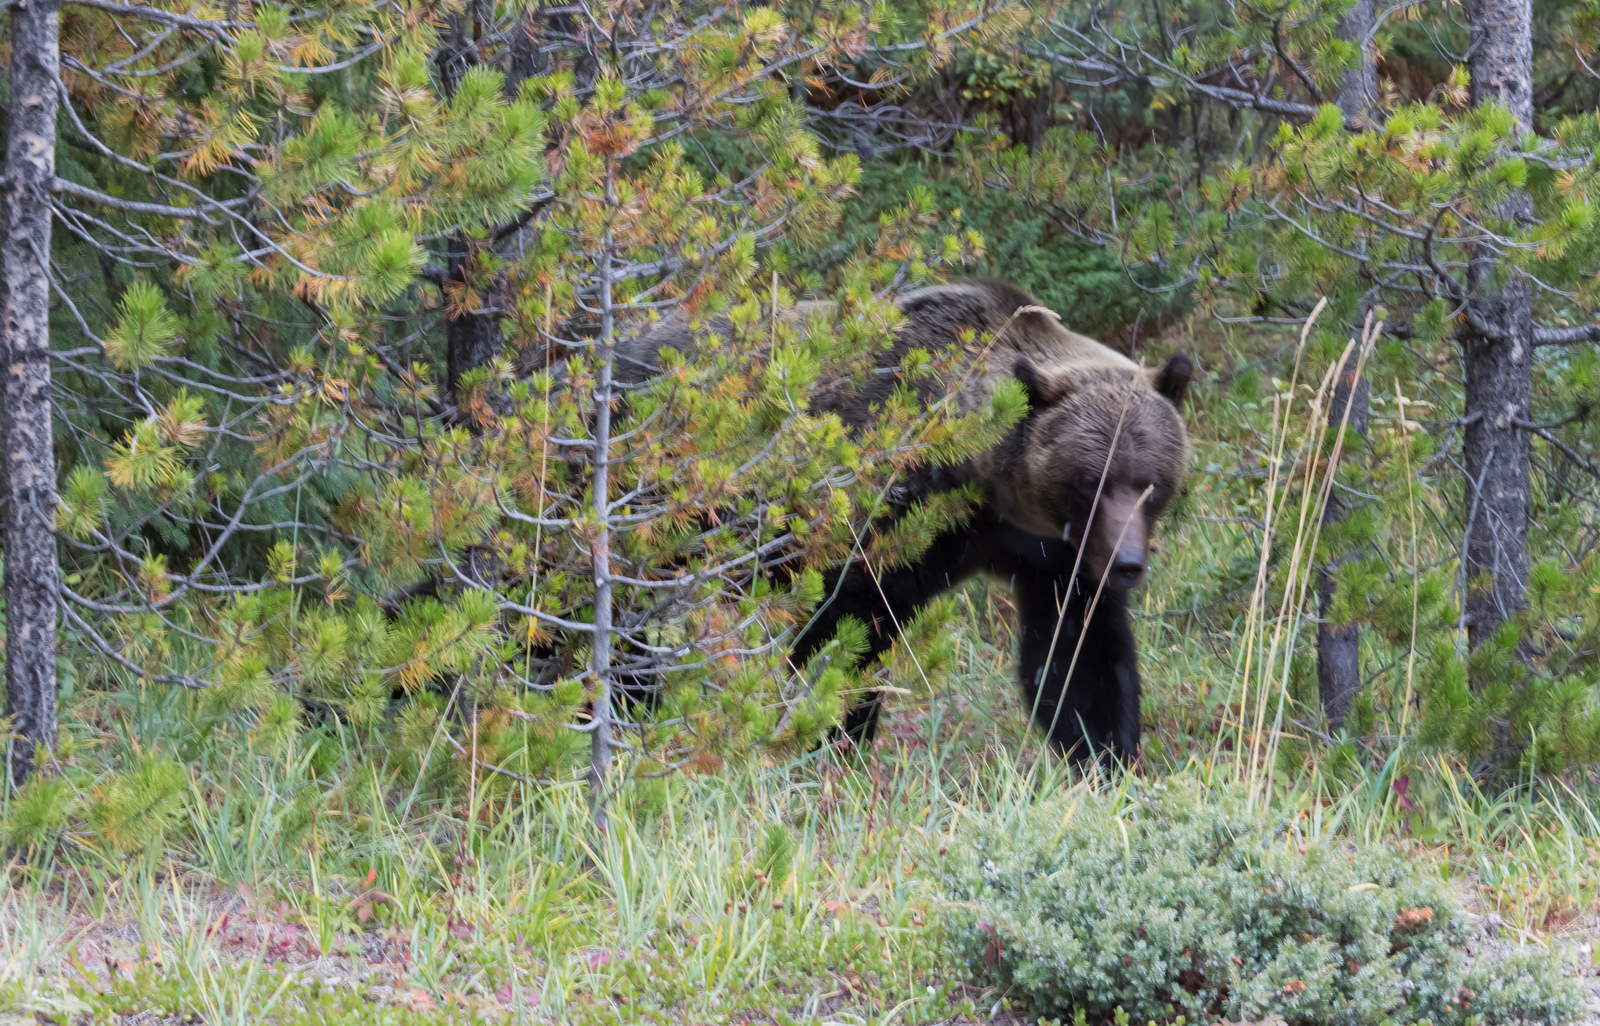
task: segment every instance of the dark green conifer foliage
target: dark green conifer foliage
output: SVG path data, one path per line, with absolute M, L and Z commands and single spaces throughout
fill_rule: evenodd
M 591 771 L 601 811 L 613 752 L 650 771 L 809 742 L 832 723 L 863 670 L 836 658 L 820 676 L 784 663 L 785 639 L 819 597 L 822 569 L 853 551 L 901 559 L 964 507 L 960 496 L 909 511 L 892 534 L 879 531 L 894 478 L 919 460 L 953 460 L 993 439 L 1022 412 L 1019 394 L 969 418 L 898 396 L 872 434 L 856 438 L 809 408 L 813 388 L 863 373 L 894 327 L 893 292 L 973 264 L 983 242 L 915 202 L 884 215 L 879 234 L 826 290 L 838 303 L 808 327 L 790 315 L 806 282 L 774 243 L 817 244 L 860 176 L 855 155 L 828 157 L 793 93 L 800 76 L 825 73 L 847 49 L 888 44 L 906 66 L 924 70 L 950 58 L 946 30 L 971 12 L 875 22 L 859 7 L 800 11 L 622 4 L 595 26 L 518 5 L 139 8 L 132 16 L 69 3 L 61 21 L 64 83 L 50 326 L 59 465 L 56 521 L 67 671 L 93 690 L 184 688 L 204 741 L 241 736 L 267 757 L 310 729 L 366 745 L 417 801 L 475 779 L 487 794 Z M 160 834 L 171 796 L 170 753 L 154 754 L 90 794 L 61 791 L 50 770 L 11 821 L 16 840 L 34 844 L 81 816 L 113 847 L 138 848 Z M 669 358 L 656 381 L 625 390 L 614 372 L 615 344 L 672 315 L 732 325 L 718 344 Z M 466 366 L 451 359 L 452 324 L 489 322 L 504 348 Z M 947 375 L 962 353 L 916 353 L 926 373 Z

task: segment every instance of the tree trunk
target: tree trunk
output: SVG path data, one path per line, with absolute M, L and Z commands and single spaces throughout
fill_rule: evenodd
M 482 292 L 480 310 L 463 311 L 446 321 L 446 383 L 452 402 L 460 408 L 459 382 L 464 373 L 487 365 L 500 354 L 505 343 L 501 323 L 509 296 L 505 275 L 498 273 Z M 520 17 L 510 39 L 504 90 L 506 97 L 516 97 L 524 80 L 545 70 L 535 32 L 537 21 L 551 17 L 530 11 Z M 481 248 L 493 245 L 490 241 L 475 241 L 458 232 L 448 243 L 447 283 L 459 283 L 462 288 L 474 277 L 472 264 Z M 441 48 L 440 67 L 455 66 L 458 70 L 443 77 L 450 92 L 467 67 L 476 62 L 476 53 L 466 41 L 458 15 L 453 21 L 453 40 Z
M 1319 694 L 1325 714 L 1334 730 L 1341 728 L 1353 700 L 1362 688 L 1359 627 L 1354 622 L 1338 628 L 1326 622 L 1336 591 L 1335 575 L 1345 556 L 1337 554 L 1321 568 L 1318 589 L 1321 617 L 1317 638 Z M 1360 0 L 1340 19 L 1339 35 L 1362 45 L 1360 62 L 1347 72 L 1338 92 L 1338 104 L 1347 117 L 1366 117 L 1376 101 L 1376 68 L 1369 34 L 1376 22 L 1375 0 Z M 1353 351 L 1346 367 L 1341 368 L 1330 412 L 1330 423 L 1339 424 L 1349 403 L 1349 426 L 1365 437 L 1369 410 L 1369 385 L 1364 380 L 1351 387 L 1357 356 Z M 1325 529 L 1339 522 L 1346 511 L 1336 486 L 1331 492 L 1322 518 Z M 1370 295 L 1362 303 L 1355 316 L 1360 326 L 1372 304 Z
M 1469 261 L 1470 319 L 1460 333 L 1465 379 L 1465 501 L 1469 514 L 1464 545 L 1464 574 L 1469 584 L 1465 604 L 1469 641 L 1474 648 L 1495 633 L 1503 621 L 1524 606 L 1529 561 L 1527 547 L 1530 454 L 1528 437 L 1516 422 L 1529 420 L 1533 349 L 1531 295 L 1527 282 L 1513 272 L 1504 282 L 1496 282 L 1496 254 L 1486 246 Z M 1469 67 L 1473 105 L 1498 102 L 1507 106 L 1523 131 L 1532 129 L 1532 0 L 1472 0 L 1468 7 L 1473 40 Z M 1511 220 L 1524 220 L 1532 213 L 1528 197 L 1514 194 L 1497 213 Z
M 1322 618 L 1319 623 L 1317 639 L 1319 696 L 1332 729 L 1336 731 L 1341 727 L 1354 699 L 1363 687 L 1360 663 L 1360 637 L 1358 625 L 1354 622 L 1336 628 L 1326 620 L 1336 593 L 1336 573 L 1347 554 L 1336 554 L 1321 568 L 1318 591 Z M 1365 381 L 1353 381 L 1359 353 L 1353 351 L 1339 373 L 1329 413 L 1329 423 L 1339 425 L 1345 416 L 1345 405 L 1349 405 L 1348 426 L 1365 438 L 1368 426 L 1370 385 Z M 1330 493 L 1323 517 L 1324 527 L 1337 523 L 1347 511 L 1336 486 Z M 1363 313 L 1371 304 L 1363 301 Z
M 7 741 L 12 785 L 20 784 L 32 770 L 35 745 L 53 746 L 56 732 L 57 552 L 52 527 L 56 500 L 50 396 L 48 255 L 51 248 L 51 218 L 59 79 L 58 0 L 25 0 L 14 7 L 11 19 L 11 106 L 5 170 L 5 223 L 0 258 L 3 263 L 4 311 L 0 329 L 0 416 L 3 420 L 4 478 L 4 520 L 7 714 L 13 718 L 13 737 Z
M 468 371 L 484 366 L 500 352 L 499 315 L 474 308 L 452 311 L 446 319 L 446 385 L 452 402 L 459 410 L 461 403 L 459 380 Z M 441 90 L 446 97 L 453 96 L 462 78 L 481 59 L 476 41 L 482 34 L 480 26 L 483 13 L 475 4 L 468 11 L 451 15 L 434 60 L 440 74 Z M 447 248 L 446 303 L 451 304 L 450 291 L 465 290 L 471 281 L 476 246 L 483 245 L 459 232 L 450 238 Z M 480 299 L 483 306 L 494 306 L 497 298 L 491 286 Z M 473 22 L 472 38 L 468 37 L 466 21 L 470 17 Z
M 539 27 L 543 17 L 533 11 L 526 11 L 519 17 L 509 49 L 506 79 L 506 94 L 514 98 L 524 80 L 544 72 L 546 63 L 541 53 Z
M 497 275 L 479 298 L 485 309 L 460 312 L 447 320 L 446 334 L 447 350 L 447 386 L 452 400 L 459 408 L 461 400 L 459 385 L 461 377 L 467 372 L 487 365 L 500 354 L 503 344 L 500 304 L 506 299 L 504 275 Z M 472 281 L 472 264 L 478 256 L 474 247 L 487 245 L 457 233 L 449 240 L 447 282 L 463 288 Z
M 1377 73 L 1371 36 L 1376 26 L 1376 0 L 1358 0 L 1339 20 L 1338 31 L 1340 38 L 1357 43 L 1361 48 L 1360 60 L 1356 66 L 1347 71 L 1338 91 L 1337 102 L 1341 110 L 1347 117 L 1367 118 L 1377 101 Z
M 613 243 L 608 229 L 602 243 L 599 274 L 601 324 L 594 438 L 593 502 L 596 524 L 591 543 L 592 578 L 594 593 L 591 669 L 595 689 L 592 703 L 590 787 L 591 814 L 597 831 L 605 831 L 608 821 L 606 790 L 612 757 L 611 730 L 614 673 L 611 664 L 612 620 L 611 581 L 609 575 L 610 555 L 609 460 L 611 437 L 611 408 L 615 349 L 612 268 Z M 615 156 L 606 157 L 605 196 L 608 208 L 615 211 Z

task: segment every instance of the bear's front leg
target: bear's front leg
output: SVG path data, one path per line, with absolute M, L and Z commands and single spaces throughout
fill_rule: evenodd
M 835 634 L 840 620 L 850 615 L 866 626 L 868 650 L 864 658 L 867 665 L 891 648 L 900 631 L 924 605 L 991 563 L 989 522 L 979 516 L 973 524 L 938 536 L 915 563 L 885 570 L 875 561 L 870 569 L 860 558 L 825 578 L 824 599 L 792 649 L 792 661 L 801 667 Z M 839 730 L 860 746 L 874 739 L 883 701 L 882 693 L 873 689 L 848 711 Z
M 1062 571 L 1059 563 L 1016 574 L 1014 589 L 1021 623 L 1019 665 L 1021 688 L 1036 721 L 1047 733 L 1054 749 L 1080 764 L 1092 758 L 1114 759 L 1130 766 L 1137 753 L 1140 734 L 1140 688 L 1134 638 L 1129 624 L 1126 593 L 1104 589 L 1088 623 L 1084 623 L 1094 593 L 1087 587 L 1073 587 L 1069 565 Z M 1070 665 L 1071 682 L 1065 681 Z

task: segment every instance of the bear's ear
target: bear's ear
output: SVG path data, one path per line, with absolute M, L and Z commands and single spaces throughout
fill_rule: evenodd
M 1190 358 L 1184 354 L 1176 354 L 1169 359 L 1165 365 L 1154 373 L 1152 383 L 1156 391 L 1168 400 L 1181 412 L 1193 374 L 1194 367 Z
M 1038 368 L 1027 356 L 1017 358 L 1013 368 L 1013 375 L 1023 386 L 1028 399 L 1031 411 L 1036 412 L 1058 403 L 1073 392 L 1071 380 L 1065 375 Z

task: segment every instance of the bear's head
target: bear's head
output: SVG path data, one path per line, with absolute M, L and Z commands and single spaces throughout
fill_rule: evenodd
M 1177 354 L 1160 368 L 1133 368 L 1111 365 L 1044 368 L 1021 356 L 1012 371 L 1027 392 L 1031 411 L 1013 438 L 1012 458 L 995 497 L 1002 517 L 1029 533 L 1067 540 L 1078 548 L 1089 581 L 1122 591 L 1138 584 L 1144 574 L 1153 524 L 1180 487 L 1188 463 L 1188 438 L 1180 411 L 1194 370 L 1189 357 Z

